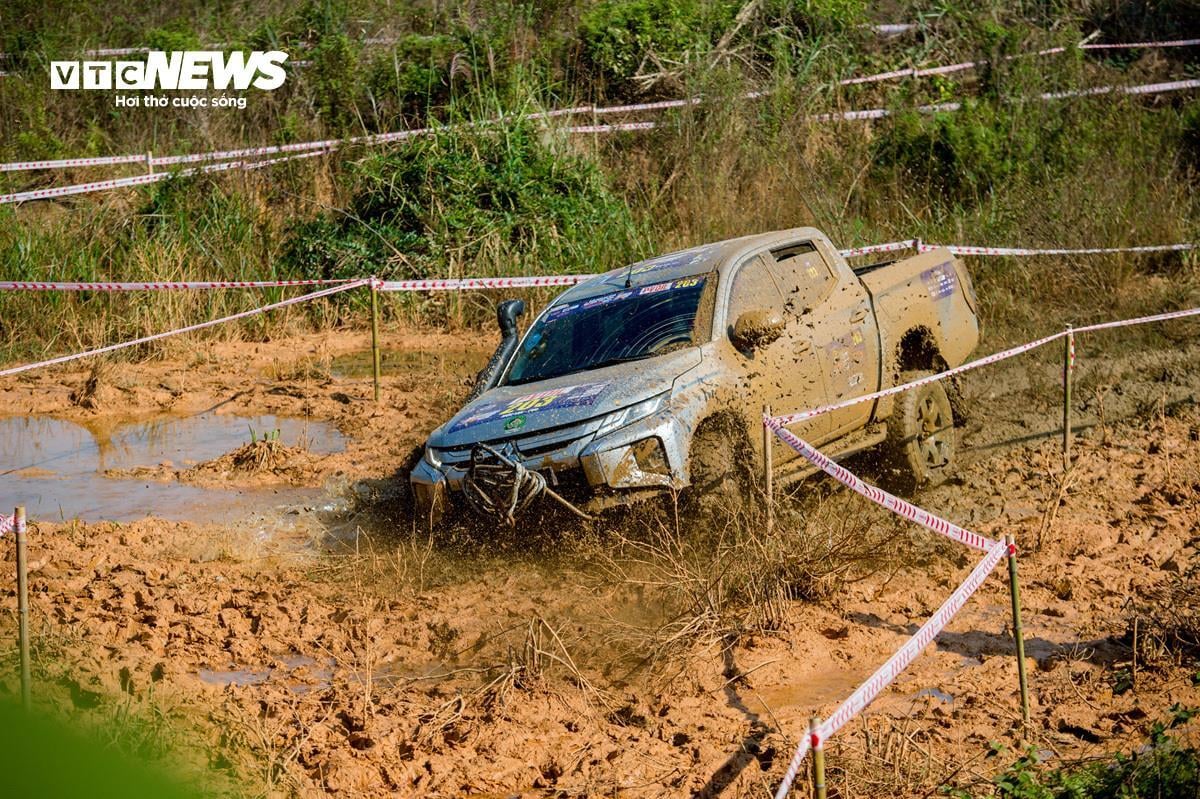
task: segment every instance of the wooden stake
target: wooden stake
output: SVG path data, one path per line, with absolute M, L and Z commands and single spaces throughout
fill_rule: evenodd
M 16 546 L 17 592 L 18 596 L 18 628 L 20 663 L 20 677 L 22 704 L 27 712 L 31 707 L 31 679 L 28 607 L 26 518 L 23 505 L 15 508 L 13 529 Z
M 1005 540 L 1009 547 L 1008 563 L 1010 582 L 1010 589 L 1013 618 L 1013 631 L 1016 648 L 1023 727 L 1023 731 L 1027 734 L 1030 723 L 1030 711 L 1021 612 L 1015 541 L 1013 535 L 1006 535 Z
M 371 297 L 371 321 L 372 343 L 372 366 L 374 389 L 374 399 L 376 403 L 381 401 L 381 355 L 379 345 L 378 302 L 378 291 L 373 281 L 370 287 Z
M 147 173 L 153 176 L 154 172 L 153 156 L 152 151 L 147 151 L 146 157 Z
M 823 743 L 817 736 L 820 721 L 819 717 L 814 716 L 810 718 L 809 733 L 814 737 L 815 743 L 812 748 L 812 761 L 813 795 L 814 799 L 826 799 L 827 793 L 825 777 L 825 765 Z
M 1071 465 L 1071 452 L 1072 434 L 1071 430 L 1073 374 L 1075 366 L 1075 354 L 1074 335 L 1072 326 L 1068 323 L 1064 340 L 1063 387 L 1063 436 L 1062 447 L 1065 469 Z
M 766 526 L 768 534 L 773 531 L 774 519 L 773 477 L 772 468 L 774 431 L 764 423 L 763 428 L 763 448 L 764 482 L 766 501 Z M 771 409 L 769 405 L 763 407 L 764 419 L 771 417 Z

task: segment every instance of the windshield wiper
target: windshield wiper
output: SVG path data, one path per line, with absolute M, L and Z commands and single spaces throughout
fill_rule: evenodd
M 651 357 L 651 353 L 641 354 L 641 355 L 610 358 L 593 364 L 590 364 L 581 371 L 598 369 L 613 365 L 641 360 Z

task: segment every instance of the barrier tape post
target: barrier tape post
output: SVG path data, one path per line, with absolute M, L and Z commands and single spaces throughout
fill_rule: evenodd
M 372 279 L 370 283 L 371 309 L 372 357 L 372 367 L 374 390 L 374 399 L 377 404 L 381 399 L 381 355 L 379 345 L 378 300 L 378 281 Z
M 18 636 L 19 642 L 21 697 L 22 705 L 27 712 L 31 709 L 31 682 L 27 569 L 27 547 L 25 507 L 16 506 L 13 519 L 13 530 L 15 539 L 16 557 L 18 608 Z
M 1021 613 L 1015 540 L 1013 534 L 1005 535 L 1005 540 L 1008 545 L 1008 566 L 1013 618 L 1013 632 L 1015 640 L 1023 724 L 1022 729 L 1027 735 L 1030 723 L 1030 712 Z
M 820 724 L 820 717 L 814 716 L 810 718 L 809 731 L 812 741 L 812 763 L 813 795 L 814 799 L 826 799 L 827 795 L 825 776 L 824 743 L 819 734 Z
M 1074 333 L 1072 325 L 1067 324 L 1064 340 L 1063 387 L 1063 432 L 1062 447 L 1064 463 L 1064 468 L 1069 468 L 1071 464 L 1071 453 L 1072 433 L 1071 429 L 1073 374 L 1075 367 L 1075 354 Z
M 764 481 L 766 504 L 766 526 L 768 534 L 773 532 L 774 520 L 773 475 L 772 471 L 773 455 L 773 440 L 775 436 L 773 431 L 768 425 L 763 424 L 763 447 Z M 764 418 L 771 418 L 771 408 L 768 404 L 763 407 Z

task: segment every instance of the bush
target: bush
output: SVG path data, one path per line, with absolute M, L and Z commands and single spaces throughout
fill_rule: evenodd
M 344 32 L 324 37 L 312 50 L 309 71 L 306 76 L 312 85 L 316 109 L 328 131 L 343 131 L 357 120 L 356 101 L 362 91 L 358 67 L 358 46 Z
M 531 272 L 600 271 L 628 261 L 638 235 L 627 206 L 614 194 L 592 161 L 544 143 L 529 123 L 519 122 L 508 128 L 453 127 L 437 135 L 417 139 L 390 153 L 369 156 L 354 169 L 351 200 L 345 214 L 324 217 L 294 227 L 286 248 L 285 263 L 299 274 L 324 277 L 351 277 L 374 273 L 382 277 L 413 278 L 450 275 L 511 273 L 514 259 Z
M 654 71 L 654 63 L 645 63 L 652 58 L 664 65 L 686 63 L 697 54 L 706 51 L 732 23 L 741 3 L 724 1 L 708 2 L 701 0 L 602 0 L 582 15 L 579 30 L 585 57 L 599 76 L 619 87 L 628 88 L 629 81 L 646 67 Z
M 1022 174 L 1035 174 L 1047 166 L 1057 169 L 1069 160 L 1070 146 L 1066 140 L 1066 130 L 1062 115 L 1036 120 L 1026 118 L 1014 107 L 986 101 L 967 101 L 959 111 L 926 114 L 912 110 L 894 115 L 872 147 L 876 169 L 894 169 L 901 181 L 924 184 L 956 200 L 986 194 L 999 184 Z
M 766 10 L 771 16 L 784 24 L 791 25 L 800 31 L 811 35 L 844 32 L 864 22 L 867 3 L 863 0 L 772 0 L 766 4 Z

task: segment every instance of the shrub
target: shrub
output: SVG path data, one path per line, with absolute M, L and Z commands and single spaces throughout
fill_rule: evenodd
M 770 0 L 766 5 L 766 10 L 769 15 L 781 22 L 792 26 L 805 33 L 812 35 L 847 31 L 865 21 L 866 4 L 865 0 Z
M 344 32 L 322 37 L 311 53 L 311 64 L 307 76 L 313 88 L 315 106 L 327 129 L 333 131 L 342 131 L 357 119 L 356 101 L 362 91 L 358 68 L 358 47 Z
M 530 123 L 518 122 L 511 127 L 452 127 L 437 135 L 417 139 L 392 152 L 369 156 L 354 169 L 349 209 L 338 217 L 328 216 L 294 227 L 286 248 L 285 263 L 301 274 L 326 277 L 359 276 L 370 273 L 388 277 L 447 276 L 457 266 L 456 273 L 495 274 L 510 270 L 514 259 L 533 272 L 598 271 L 627 262 L 638 236 L 627 205 L 616 196 L 591 160 L 544 143 Z
M 686 63 L 697 54 L 706 51 L 731 24 L 741 4 L 725 0 L 706 2 L 699 0 L 601 0 L 582 16 L 579 31 L 585 57 L 600 77 L 620 87 L 627 87 L 628 82 L 643 69 L 648 59 L 655 58 L 664 65 Z
M 1001 183 L 1022 174 L 1036 174 L 1045 166 L 1058 168 L 1071 158 L 1062 114 L 1033 120 L 1012 106 L 985 101 L 967 101 L 960 111 L 928 114 L 912 111 L 895 114 L 887 124 L 872 147 L 876 169 L 895 169 L 902 181 L 928 184 L 933 189 L 956 199 L 985 194 Z

